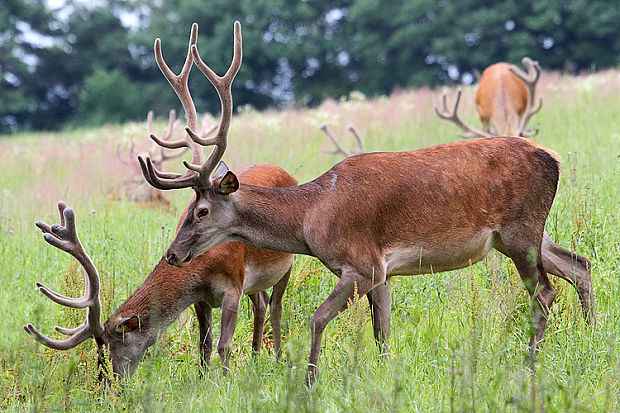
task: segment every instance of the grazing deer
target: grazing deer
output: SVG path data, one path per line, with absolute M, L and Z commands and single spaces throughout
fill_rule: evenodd
M 347 128 L 355 138 L 357 144 L 357 148 L 349 151 L 344 150 L 332 133 L 328 129 L 327 125 L 325 123 L 319 127 L 328 137 L 337 149 L 330 151 L 325 151 L 326 153 L 333 154 L 342 154 L 345 158 L 354 155 L 358 155 L 364 153 L 363 144 L 359 134 L 355 128 L 351 123 Z
M 51 226 L 38 221 L 36 225 L 45 233 L 44 238 L 48 243 L 73 255 L 83 266 L 86 276 L 86 291 L 83 297 L 76 299 L 66 297 L 52 291 L 40 283 L 36 284 L 38 289 L 55 302 L 74 308 L 87 308 L 87 320 L 79 327 L 72 330 L 56 326 L 55 330 L 71 337 L 62 341 L 52 339 L 43 335 L 30 324 L 23 326 L 27 333 L 34 335 L 37 340 L 50 348 L 65 350 L 76 346 L 90 337 L 94 337 L 99 347 L 100 363 L 102 359 L 104 347 L 108 347 L 114 373 L 121 376 L 133 374 L 141 357 L 160 335 L 189 305 L 194 304 L 199 324 L 201 365 L 209 365 L 212 346 L 211 319 L 212 308 L 222 307 L 221 334 L 217 348 L 226 374 L 229 362 L 241 295 L 248 294 L 253 304 L 254 315 L 253 350 L 259 351 L 268 300 L 266 289 L 274 286 L 270 304 L 270 318 L 273 330 L 275 354 L 279 355 L 281 338 L 280 320 L 282 308 L 281 302 L 290 274 L 293 255 L 280 252 L 252 248 L 240 242 L 227 243 L 195 256 L 194 260 L 183 268 L 170 267 L 162 258 L 145 281 L 127 301 L 102 325 L 100 321 L 99 280 L 97 271 L 81 245 L 76 232 L 74 212 L 63 203 L 58 203 L 62 224 Z M 192 62 L 191 46 L 197 41 L 197 25 L 193 25 L 190 40 L 190 47 L 180 76 L 174 75 L 163 61 L 159 38 L 155 43 L 156 57 L 162 71 L 172 79 L 171 83 L 181 98 L 190 125 L 196 125 L 196 110 L 188 92 L 187 81 Z M 254 165 L 238 172 L 242 183 L 249 185 L 268 185 L 279 187 L 296 185 L 296 180 L 282 169 L 271 165 Z M 222 110 L 219 128 L 227 130 L 230 120 L 231 110 Z M 177 228 L 178 232 L 188 213 L 193 213 L 194 199 L 181 216 Z M 236 69 L 230 70 L 228 81 L 232 82 L 241 62 L 240 52 L 236 61 Z M 160 139 L 151 133 L 151 138 L 157 142 L 169 142 Z M 194 138 L 201 139 L 199 135 L 193 134 Z M 197 220 L 204 216 L 199 214 Z
M 390 330 L 390 310 L 389 281 L 392 276 L 433 273 L 463 268 L 480 261 L 493 247 L 512 259 L 531 297 L 533 333 L 530 343 L 532 357 L 547 325 L 547 314 L 557 292 L 547 277 L 547 272 L 560 276 L 576 287 L 587 319 L 594 324 L 596 318 L 594 297 L 591 288 L 590 263 L 588 259 L 561 248 L 545 235 L 545 222 L 555 196 L 560 174 L 560 164 L 557 154 L 527 139 L 516 137 L 497 137 L 458 142 L 407 152 L 370 153 L 348 157 L 314 180 L 303 185 L 274 189 L 244 184 L 220 161 L 227 145 L 228 117 L 214 137 L 203 140 L 187 126 L 188 136 L 173 147 L 191 147 L 194 163 L 183 162 L 189 171 L 184 174 L 161 173 L 148 158 L 139 157 L 144 176 L 151 185 L 162 190 L 192 187 L 197 196 L 166 254 L 167 263 L 182 267 L 205 250 L 229 241 L 241 241 L 256 248 L 265 248 L 317 257 L 340 279 L 330 296 L 318 307 L 311 321 L 312 339 L 307 380 L 312 383 L 318 373 L 318 360 L 323 331 L 330 320 L 347 307 L 355 292 L 366 294 L 370 302 L 375 337 L 385 352 Z M 218 91 L 224 112 L 233 113 L 229 77 L 219 78 L 202 60 L 196 47 L 192 44 L 191 51 L 197 65 Z M 240 63 L 241 45 L 240 23 L 236 22 L 233 64 L 229 72 L 238 70 L 235 62 Z M 203 163 L 201 146 L 215 146 Z M 221 181 L 209 178 L 216 165 Z M 182 100 L 192 99 L 187 93 Z M 161 142 L 166 148 L 171 143 Z
M 442 105 L 441 110 L 435 105 L 435 111 L 440 118 L 451 121 L 466 132 L 460 135 L 465 138 L 480 137 L 489 137 L 494 135 L 531 137 L 536 134 L 537 130 L 532 132 L 526 129 L 529 119 L 540 110 L 542 103 L 541 97 L 536 103 L 535 89 L 540 73 L 539 63 L 525 56 L 522 61 L 527 70 L 527 74 L 514 65 L 502 62 L 490 66 L 484 70 L 475 98 L 476 107 L 482 126 L 482 130 L 471 127 L 462 122 L 457 113 L 461 95 L 461 90 L 457 91 L 455 103 L 451 111 L 447 108 L 446 94 L 442 94 Z
M 101 306 L 99 298 L 100 281 L 97 270 L 83 248 L 77 235 L 74 212 L 61 201 L 58 205 L 61 224 L 50 226 L 41 222 L 35 223 L 44 233 L 44 239 L 52 245 L 72 255 L 83 267 L 86 277 L 85 295 L 80 298 L 69 298 L 54 292 L 37 281 L 36 287 L 54 302 L 73 308 L 87 308 L 87 319 L 82 325 L 74 329 L 55 327 L 56 331 L 71 336 L 65 340 L 54 340 L 42 334 L 31 323 L 24 326 L 25 331 L 50 348 L 61 350 L 73 348 L 93 336 L 99 348 L 100 365 L 104 360 L 104 346 L 108 349 L 114 373 L 119 376 L 132 375 L 145 352 L 189 305 L 194 305 L 199 325 L 201 366 L 209 366 L 212 349 L 212 309 L 222 307 L 221 334 L 217 349 L 222 361 L 224 376 L 227 373 L 241 296 L 247 293 L 252 301 L 254 316 L 252 348 L 256 353 L 260 350 L 267 307 L 270 304 L 270 319 L 273 331 L 275 354 L 280 353 L 282 299 L 290 274 L 293 255 L 269 250 L 254 249 L 240 242 L 233 242 L 213 248 L 198 256 L 183 268 L 172 267 L 162 258 L 143 283 L 123 305 L 102 325 L 100 319 Z M 239 171 L 240 181 L 253 185 L 271 185 L 275 187 L 296 185 L 295 179 L 282 169 L 269 165 L 255 165 Z M 189 206 L 180 217 L 179 227 L 189 211 Z M 271 300 L 265 290 L 273 286 Z
M 128 168 L 130 173 L 128 178 L 123 182 L 123 196 L 133 202 L 149 205 L 162 206 L 165 210 L 169 210 L 169 203 L 162 195 L 160 191 L 152 187 L 143 179 L 137 158 L 138 153 L 135 148 L 135 144 L 132 137 L 129 145 L 127 158 L 123 158 L 120 149 L 120 143 L 117 144 L 116 153 L 117 159 Z M 186 152 L 187 148 L 172 154 L 168 154 L 162 147 L 153 142 L 149 150 L 143 154 L 148 154 L 160 170 L 164 162 L 180 157 Z M 173 136 L 181 123 L 176 117 L 176 112 L 173 108 L 169 113 L 168 124 L 162 136 L 162 140 L 170 140 Z M 205 116 L 202 123 L 201 136 L 206 136 L 214 131 L 217 124 L 209 128 L 207 115 Z M 147 128 L 149 135 L 154 134 L 153 121 L 153 111 L 149 111 L 147 115 Z

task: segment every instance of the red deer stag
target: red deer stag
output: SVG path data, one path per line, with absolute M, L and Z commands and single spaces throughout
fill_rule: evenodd
M 167 263 L 181 267 L 208 249 L 228 241 L 241 241 L 255 247 L 310 255 L 318 258 L 340 279 L 332 293 L 317 309 L 310 323 L 312 337 L 307 380 L 312 383 L 317 375 L 322 335 L 328 322 L 346 308 L 355 293 L 366 294 L 370 302 L 375 337 L 385 352 L 390 330 L 390 308 L 389 281 L 392 276 L 432 273 L 462 268 L 480 261 L 493 247 L 512 259 L 531 297 L 533 332 L 530 343 L 532 357 L 547 325 L 547 314 L 557 292 L 547 277 L 547 272 L 560 276 L 576 287 L 587 319 L 594 323 L 596 318 L 588 259 L 563 249 L 544 235 L 545 222 L 555 196 L 560 174 L 560 164 L 557 154 L 525 138 L 513 137 L 484 138 L 441 145 L 409 152 L 368 153 L 347 158 L 311 182 L 288 188 L 271 189 L 240 183 L 233 171 L 227 171 L 217 183 L 208 177 L 217 164 L 220 173 L 225 170 L 220 160 L 227 145 L 228 122 L 216 137 L 204 140 L 187 128 L 195 160 L 201 158 L 200 145 L 215 145 L 206 163 L 184 163 L 188 170 L 184 175 L 158 172 L 149 158 L 138 157 L 145 177 L 154 187 L 162 190 L 192 187 L 197 196 L 166 254 Z M 221 81 L 201 59 L 196 46 L 192 46 L 192 54 L 197 65 L 219 91 L 231 86 Z M 235 22 L 235 34 L 240 48 L 240 24 Z M 222 99 L 222 105 L 230 109 L 231 99 Z
M 363 144 L 359 134 L 353 125 L 350 124 L 347 128 L 355 138 L 357 144 L 357 148 L 349 151 L 348 152 L 344 149 L 342 147 L 334 136 L 328 129 L 327 125 L 325 123 L 319 127 L 328 137 L 337 149 L 330 151 L 325 151 L 326 153 L 333 154 L 341 154 L 346 157 L 362 154 L 364 151 Z
M 490 137 L 494 135 L 531 137 L 536 134 L 537 130 L 532 132 L 526 129 L 529 119 L 541 109 L 542 99 L 536 101 L 535 90 L 540 73 L 539 63 L 525 56 L 522 61 L 527 70 L 527 74 L 514 65 L 502 62 L 490 66 L 484 70 L 475 97 L 476 107 L 482 126 L 482 130 L 471 127 L 462 122 L 457 113 L 462 91 L 457 91 L 455 103 L 451 111 L 447 106 L 446 95 L 442 94 L 442 105 L 441 110 L 435 104 L 435 111 L 440 118 L 451 121 L 466 132 L 460 135 L 465 138 L 480 137 Z
M 280 320 L 282 308 L 282 297 L 289 278 L 293 255 L 274 251 L 254 249 L 240 242 L 227 243 L 200 254 L 184 268 L 171 267 L 162 258 L 143 284 L 102 326 L 100 321 L 99 282 L 97 271 L 83 249 L 77 236 L 73 211 L 60 201 L 61 225 L 51 226 L 38 222 L 37 226 L 45 233 L 44 237 L 47 242 L 73 255 L 83 266 L 86 276 L 86 292 L 82 298 L 75 299 L 62 296 L 37 283 L 39 290 L 55 302 L 74 308 L 87 308 L 87 320 L 77 329 L 56 327 L 56 331 L 72 336 L 64 341 L 50 339 L 39 332 L 30 324 L 24 325 L 25 330 L 46 346 L 61 350 L 72 348 L 90 337 L 95 338 L 100 350 L 100 358 L 104 346 L 108 346 L 114 372 L 119 375 L 132 374 L 145 351 L 188 305 L 194 304 L 199 324 L 201 364 L 208 365 L 212 347 L 211 318 L 212 308 L 222 307 L 221 332 L 218 349 L 226 375 L 241 295 L 248 294 L 252 300 L 254 312 L 253 350 L 259 351 L 268 300 L 266 289 L 274 286 L 270 304 L 270 318 L 273 330 L 275 353 L 279 355 L 281 338 Z M 192 59 L 191 48 L 197 41 L 197 25 L 193 25 L 191 33 L 188 53 L 180 76 L 172 74 L 161 58 L 160 40 L 156 40 L 155 47 L 162 72 L 171 74 L 171 83 L 182 101 L 190 124 L 195 125 L 196 113 L 187 85 Z M 238 172 L 243 184 L 281 187 L 296 185 L 296 180 L 282 169 L 271 165 L 254 165 Z M 238 32 L 233 62 L 223 82 L 231 83 L 241 64 L 241 46 Z M 229 124 L 232 110 L 222 110 L 220 128 Z M 180 218 L 177 232 L 194 204 L 193 199 Z M 154 135 L 150 135 L 155 141 L 159 139 Z

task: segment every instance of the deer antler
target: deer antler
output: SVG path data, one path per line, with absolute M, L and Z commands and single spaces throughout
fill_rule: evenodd
M 206 188 L 211 186 L 210 175 L 213 171 L 222 157 L 227 145 L 227 135 L 231 121 L 233 105 L 231 85 L 241 65 L 242 57 L 242 43 L 240 22 L 236 21 L 234 25 L 234 49 L 232 63 L 224 76 L 220 77 L 203 62 L 196 47 L 195 41 L 190 40 L 190 46 L 186 62 L 191 61 L 192 57 L 198 67 L 211 82 L 215 88 L 221 101 L 221 117 L 217 132 L 214 136 L 207 138 L 196 133 L 195 109 L 187 85 L 187 75 L 184 79 L 185 88 L 181 88 L 177 85 L 179 82 L 159 56 L 157 59 L 158 65 L 183 103 L 184 108 L 189 107 L 194 108 L 194 117 L 192 123 L 189 118 L 185 129 L 188 135 L 185 139 L 167 143 L 158 139 L 152 134 L 151 138 L 159 145 L 170 148 L 190 147 L 193 153 L 192 162 L 182 161 L 188 170 L 184 175 L 171 173 L 163 173 L 155 168 L 151 159 L 138 157 L 145 177 L 152 186 L 161 189 L 171 189 L 195 186 Z M 201 146 L 215 146 L 205 163 L 202 162 L 202 151 Z M 161 56 L 161 52 L 159 48 L 159 38 L 155 42 L 156 55 Z M 197 32 L 198 26 L 195 22 L 192 28 L 192 38 Z M 188 68 L 186 75 L 190 74 Z
M 454 122 L 458 126 L 467 133 L 458 135 L 464 138 L 485 137 L 490 137 L 492 135 L 484 131 L 467 126 L 464 122 L 462 122 L 457 114 L 457 111 L 461 96 L 461 90 L 458 89 L 456 99 L 452 110 L 449 110 L 447 106 L 447 96 L 444 92 L 441 97 L 442 101 L 442 107 L 440 111 L 438 105 L 434 105 L 435 112 L 442 119 Z
M 520 123 L 518 136 L 529 137 L 533 136 L 539 133 L 537 129 L 533 131 L 526 130 L 526 127 L 531 117 L 541 109 L 542 105 L 542 98 L 539 98 L 537 102 L 535 102 L 535 88 L 540 75 L 540 67 L 538 61 L 535 61 L 528 57 L 524 57 L 522 60 L 522 64 L 527 68 L 527 74 L 515 65 L 511 65 L 509 69 L 511 72 L 522 80 L 526 87 L 528 95 L 527 106 Z
M 154 164 L 159 167 L 167 160 L 175 159 L 183 155 L 188 149 L 187 147 L 170 155 L 167 154 L 163 146 L 160 146 L 154 142 L 148 152 Z M 168 124 L 160 140 L 165 141 L 170 141 L 175 130 L 177 129 L 181 122 L 180 120 L 176 118 L 176 111 L 171 108 L 169 115 Z M 149 111 L 147 115 L 147 129 L 150 136 L 154 136 L 153 127 L 153 111 Z
M 129 151 L 128 149 L 129 154 L 128 158 L 124 159 L 121 155 L 120 150 L 120 143 L 117 143 L 116 148 L 116 155 L 118 160 L 125 165 L 130 166 L 131 166 L 135 158 L 135 144 L 133 138 L 133 137 L 130 138 Z
M 54 330 L 71 337 L 64 340 L 54 340 L 42 334 L 30 323 L 23 326 L 25 331 L 34 336 L 36 340 L 50 348 L 60 350 L 66 350 L 76 346 L 90 337 L 99 337 L 103 335 L 104 328 L 100 321 L 101 305 L 99 297 L 100 282 L 97 270 L 83 248 L 77 234 L 74 211 L 63 202 L 59 200 L 58 205 L 61 223 L 50 226 L 42 222 L 37 221 L 35 225 L 44 232 L 44 240 L 50 244 L 70 254 L 82 265 L 85 275 L 85 294 L 79 298 L 66 297 L 51 290 L 39 282 L 36 283 L 36 287 L 51 300 L 66 307 L 75 308 L 87 308 L 86 320 L 79 327 L 71 329 L 55 326 Z
M 332 142 L 335 145 L 336 149 L 332 151 L 325 151 L 325 153 L 336 154 L 340 153 L 347 157 L 364 153 L 363 145 L 359 134 L 355 128 L 352 124 L 348 125 L 347 129 L 352 133 L 356 140 L 357 144 L 357 149 L 352 150 L 349 152 L 345 151 L 338 142 L 337 140 L 328 129 L 327 125 L 324 124 L 319 127 L 328 137 Z

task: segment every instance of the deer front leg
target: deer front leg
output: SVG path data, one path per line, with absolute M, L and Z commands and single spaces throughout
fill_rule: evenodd
M 292 266 L 281 279 L 274 285 L 269 305 L 270 309 L 270 320 L 273 331 L 274 345 L 274 351 L 277 360 L 281 355 L 281 326 L 282 304 L 282 299 L 288 282 L 290 278 Z
M 372 282 L 370 277 L 367 277 L 352 269 L 342 270 L 341 278 L 330 295 L 317 309 L 311 321 L 311 334 L 312 338 L 307 377 L 307 382 L 310 386 L 314 384 L 319 373 L 318 362 L 323 332 L 328 323 L 340 312 L 347 308 L 349 300 L 353 299 L 356 287 L 358 296 L 365 294 L 372 288 Z
M 250 294 L 249 297 L 251 299 L 254 316 L 253 336 L 252 345 L 252 349 L 254 353 L 258 353 L 260 350 L 263 334 L 264 326 L 266 318 L 266 313 L 268 301 L 268 293 L 264 291 L 258 293 Z
M 232 341 L 237 320 L 241 295 L 241 291 L 232 291 L 224 294 L 222 304 L 221 333 L 217 348 L 219 354 L 223 365 L 223 376 L 226 376 L 229 369 L 229 363 L 232 350 Z
M 382 356 L 386 358 L 388 354 L 388 344 L 390 333 L 390 319 L 391 303 L 389 279 L 386 282 L 378 285 L 367 293 L 367 297 L 370 305 L 373 327 L 374 336 Z
M 200 301 L 194 304 L 195 309 L 199 325 L 199 352 L 201 369 L 200 370 L 201 377 L 204 369 L 208 368 L 212 351 L 212 308 L 207 303 Z

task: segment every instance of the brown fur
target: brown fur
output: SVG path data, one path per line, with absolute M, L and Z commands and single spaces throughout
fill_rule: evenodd
M 508 136 L 518 134 L 520 121 L 526 110 L 528 102 L 528 96 L 527 89 L 523 81 L 510 71 L 511 64 L 501 62 L 487 67 L 483 73 L 475 96 L 476 108 L 484 131 L 492 132 L 491 126 L 494 134 Z

